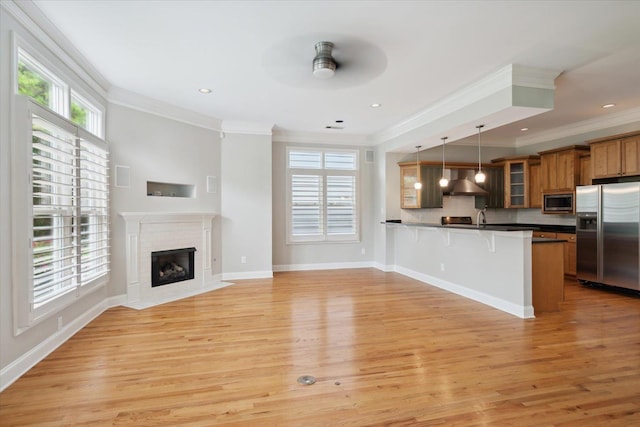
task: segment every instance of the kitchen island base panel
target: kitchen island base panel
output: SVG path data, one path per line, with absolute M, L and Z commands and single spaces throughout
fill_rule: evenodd
M 404 224 L 386 224 L 387 244 L 392 250 L 389 258 L 393 260 L 394 270 L 400 273 L 501 310 L 521 318 L 534 318 L 532 300 L 531 265 L 532 230 L 499 231 L 474 228 L 454 228 L 432 227 L 427 225 L 415 226 Z

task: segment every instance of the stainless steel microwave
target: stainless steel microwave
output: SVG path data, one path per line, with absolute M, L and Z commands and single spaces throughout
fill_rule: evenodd
M 571 191 L 571 193 L 553 193 L 543 194 L 543 213 L 574 213 L 574 195 Z

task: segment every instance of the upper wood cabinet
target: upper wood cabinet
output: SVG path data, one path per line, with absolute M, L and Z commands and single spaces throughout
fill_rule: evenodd
M 593 179 L 626 176 L 640 175 L 640 130 L 626 134 L 620 135 L 588 141 L 590 143 L 591 157 L 591 170 Z
M 580 180 L 579 185 L 592 185 L 592 175 L 591 158 L 590 154 L 584 154 L 580 156 Z
M 442 174 L 442 167 L 438 166 L 421 164 L 419 167 L 415 163 L 411 164 L 400 164 L 401 191 L 401 208 L 405 209 L 426 208 L 438 208 L 442 207 L 442 190 L 439 185 L 439 180 Z M 422 183 L 422 189 L 416 191 L 415 184 L 418 181 Z
M 492 161 L 496 163 L 499 162 L 504 164 L 504 182 L 505 180 L 504 190 L 505 194 L 504 203 L 504 208 L 527 208 L 531 207 L 531 194 L 538 192 L 530 187 L 532 179 L 531 172 L 531 166 L 534 166 L 534 173 L 537 173 L 535 166 L 539 164 L 539 156 L 530 155 L 528 156 L 521 156 L 496 159 Z M 539 203 L 536 196 L 534 196 L 534 203 L 540 208 L 541 198 Z M 537 176 L 533 181 L 538 181 Z
M 543 198 L 542 195 L 541 172 L 541 164 L 533 162 L 529 166 L 529 208 L 542 208 L 542 202 Z
M 575 187 L 581 183 L 580 172 L 580 156 L 590 151 L 589 146 L 570 146 L 546 151 L 540 152 L 541 166 L 541 184 L 543 193 L 567 191 L 575 192 Z

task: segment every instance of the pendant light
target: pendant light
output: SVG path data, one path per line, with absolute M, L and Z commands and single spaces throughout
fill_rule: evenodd
M 416 182 L 414 183 L 414 187 L 417 191 L 418 190 L 422 189 L 422 182 L 418 179 L 420 175 L 419 154 L 419 150 L 421 147 L 421 145 L 417 145 L 419 146 L 416 146 Z
M 442 142 L 443 140 L 442 147 L 442 176 L 439 182 L 440 187 L 447 187 L 449 183 L 448 179 L 445 176 L 445 147 L 446 139 L 448 139 L 448 137 L 442 137 Z
M 481 154 L 480 135 L 481 129 L 485 126 L 483 125 L 479 125 L 475 127 L 478 129 L 478 171 L 475 176 L 475 182 L 478 183 L 484 183 L 486 178 L 484 172 L 482 171 L 481 164 Z

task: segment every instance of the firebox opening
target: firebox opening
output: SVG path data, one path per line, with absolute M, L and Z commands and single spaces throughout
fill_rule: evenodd
M 186 248 L 152 252 L 151 257 L 152 262 L 151 267 L 152 287 L 160 286 L 182 281 L 194 279 L 194 254 L 196 247 Z

